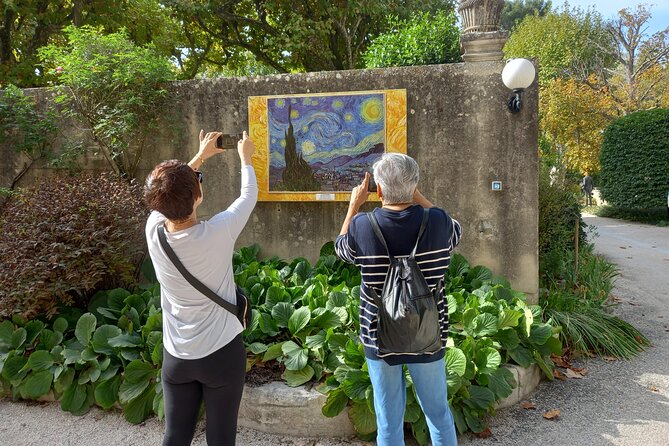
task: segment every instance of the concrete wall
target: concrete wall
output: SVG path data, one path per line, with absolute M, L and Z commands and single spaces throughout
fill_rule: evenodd
M 165 114 L 172 116 L 143 160 L 141 176 L 145 176 L 158 161 L 169 158 L 190 159 L 197 149 L 197 136 L 200 129 L 237 133 L 248 126 L 247 96 L 383 89 L 407 89 L 407 130 L 408 154 L 417 160 L 421 169 L 420 189 L 427 197 L 462 223 L 464 234 L 458 250 L 474 263 L 481 263 L 510 279 L 514 287 L 536 297 L 538 286 L 538 100 L 536 83 L 523 96 L 523 110 L 517 114 L 509 113 L 505 104 L 511 92 L 501 82 L 503 61 L 385 69 L 315 73 L 178 82 L 174 86 L 178 98 Z M 322 244 L 337 237 L 346 211 L 347 203 L 260 202 L 238 242 L 238 247 L 259 242 L 263 254 L 291 258 L 302 255 L 314 261 Z M 206 216 L 223 209 L 239 195 L 239 157 L 231 151 L 207 161 L 202 169 L 205 173 L 204 203 L 200 209 L 200 216 Z M 20 184 L 27 184 L 46 173 L 34 168 Z M 503 191 L 491 191 L 492 180 L 503 181 Z M 5 152 L 3 156 L 3 186 L 9 163 Z

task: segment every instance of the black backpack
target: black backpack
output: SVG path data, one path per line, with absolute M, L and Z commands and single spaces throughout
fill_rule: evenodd
M 429 219 L 429 209 L 425 208 L 423 218 L 416 243 L 409 257 L 395 258 L 390 252 L 377 221 L 372 212 L 367 214 L 374 232 L 388 253 L 390 264 L 380 298 L 374 289 L 370 287 L 372 297 L 379 309 L 378 314 L 377 344 L 380 357 L 390 353 L 423 354 L 437 353 L 442 347 L 439 314 L 434 293 L 430 289 L 415 259 L 417 247 Z

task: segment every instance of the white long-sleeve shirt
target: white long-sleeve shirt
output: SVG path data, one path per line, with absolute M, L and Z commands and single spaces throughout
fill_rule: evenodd
M 236 317 L 192 287 L 183 277 L 164 252 L 158 238 L 157 227 L 165 222 L 165 216 L 154 210 L 148 218 L 145 230 L 149 251 L 161 289 L 161 302 L 163 317 L 163 344 L 168 353 L 175 357 L 183 359 L 195 359 L 202 358 L 220 349 L 242 332 L 243 328 Z M 236 240 L 247 222 L 257 201 L 258 191 L 256 176 L 252 166 L 243 166 L 241 174 L 241 195 L 226 210 L 189 228 L 174 232 L 166 232 L 167 241 L 188 271 L 222 298 L 236 304 L 234 277 L 232 265 L 232 257 Z

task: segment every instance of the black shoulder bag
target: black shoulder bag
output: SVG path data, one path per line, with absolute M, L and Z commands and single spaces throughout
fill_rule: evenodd
M 442 347 L 439 314 L 434 293 L 430 289 L 428 284 L 415 258 L 418 244 L 423 234 L 429 218 L 429 209 L 425 208 L 423 214 L 423 218 L 416 243 L 409 257 L 396 258 L 391 254 L 373 212 L 367 214 L 375 234 L 388 253 L 390 263 L 380 298 L 374 289 L 370 287 L 371 294 L 378 307 L 377 345 L 380 356 L 391 354 L 431 354 L 440 351 Z
M 252 313 L 249 307 L 249 301 L 247 297 L 239 286 L 235 285 L 236 293 L 237 305 L 234 305 L 219 296 L 191 274 L 184 266 L 166 240 L 164 229 L 164 225 L 160 225 L 157 229 L 160 243 L 166 254 L 182 275 L 195 289 L 229 312 L 235 315 L 245 329 L 250 325 Z

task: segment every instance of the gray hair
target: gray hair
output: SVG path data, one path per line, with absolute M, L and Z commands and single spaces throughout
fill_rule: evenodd
M 406 155 L 397 153 L 384 153 L 381 158 L 374 163 L 373 168 L 374 181 L 382 187 L 383 201 L 387 204 L 411 203 L 413 199 L 413 195 L 419 180 L 419 171 L 417 162 L 412 158 Z

